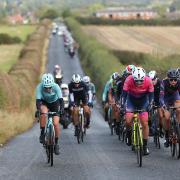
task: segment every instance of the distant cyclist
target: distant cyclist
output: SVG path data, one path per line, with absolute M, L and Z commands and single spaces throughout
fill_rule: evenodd
M 48 73 L 42 76 L 42 80 L 41 83 L 39 83 L 36 89 L 36 104 L 37 110 L 39 110 L 42 114 L 40 116 L 40 125 L 41 131 L 39 141 L 40 139 L 40 143 L 42 143 L 44 142 L 45 134 L 44 136 L 46 121 L 46 115 L 42 113 L 47 113 L 49 111 L 58 113 L 53 117 L 53 121 L 55 129 L 55 154 L 57 155 L 59 154 L 59 150 L 58 139 L 60 134 L 59 121 L 59 114 L 60 110 L 62 113 L 64 109 L 62 95 L 60 87 L 54 81 L 53 75 Z
M 160 90 L 161 80 L 158 78 L 157 73 L 157 72 L 153 70 L 154 71 L 150 71 L 148 74 L 148 75 L 151 79 L 154 86 L 154 105 L 158 107 L 159 120 L 160 136 L 163 137 L 163 133 L 164 134 L 162 130 L 163 124 L 163 114 L 161 113 L 160 106 Z M 151 131 L 150 132 L 151 134 Z
M 140 113 L 139 117 L 142 125 L 143 133 L 143 151 L 144 155 L 148 155 L 149 154 L 149 150 L 147 146 L 148 137 L 149 133 L 148 120 L 148 108 L 149 110 L 152 105 L 153 101 L 153 96 L 154 88 L 152 82 L 150 78 L 146 76 L 144 69 L 140 67 L 136 67 L 132 73 L 132 75 L 128 76 L 124 84 L 123 89 L 122 99 L 121 101 L 122 105 L 121 105 L 123 109 L 126 109 L 126 118 L 125 116 L 126 122 L 126 141 L 127 145 L 131 145 L 131 135 L 132 129 L 131 131 L 132 125 L 133 113 L 136 109 L 140 110 L 144 110 L 144 112 Z
M 87 86 L 89 91 L 90 90 L 91 91 L 93 96 L 93 100 L 95 100 L 96 93 L 96 89 L 94 83 L 92 83 L 90 77 L 89 76 L 85 76 L 83 77 L 83 81 Z
M 63 76 L 61 68 L 57 63 L 54 67 L 53 73 L 54 77 L 56 83 L 60 86 L 62 82 Z
M 112 104 L 112 112 L 113 118 L 115 125 L 116 134 L 118 135 L 119 133 L 118 129 L 119 130 L 118 126 L 119 128 L 120 116 L 120 111 L 119 107 L 120 103 L 120 98 L 122 90 L 122 83 L 121 78 L 118 72 L 114 72 L 116 73 L 113 73 L 111 79 L 112 77 L 112 82 L 111 82 L 108 94 L 108 101 L 111 106 Z
M 161 110 L 165 118 L 165 141 L 164 145 L 165 147 L 169 147 L 169 138 L 170 120 L 170 112 L 168 111 L 168 107 L 171 106 L 180 107 L 180 85 L 179 74 L 177 70 L 178 69 L 170 69 L 167 73 L 167 78 L 163 79 L 161 85 L 160 98 Z M 180 109 L 179 107 L 176 111 L 176 116 L 179 123 L 180 125 Z
M 108 100 L 108 95 L 110 87 L 112 82 L 112 78 L 110 76 L 110 78 L 106 83 L 103 90 L 102 99 L 102 103 L 104 110 L 104 112 L 105 116 L 104 114 L 105 118 L 104 116 L 106 122 L 107 120 L 108 122 L 108 111 L 109 107 Z
M 86 127 L 89 128 L 90 122 L 90 110 L 89 106 L 93 105 L 92 104 L 92 95 L 91 91 L 88 90 L 88 88 L 85 83 L 81 80 L 81 76 L 79 74 L 75 74 L 72 76 L 72 80 L 69 85 L 70 99 L 70 107 L 72 114 L 73 122 L 75 126 L 75 136 L 76 136 L 78 131 L 79 117 L 79 106 L 81 101 L 82 101 L 84 112 L 86 119 Z M 89 97 L 87 100 L 87 93 Z

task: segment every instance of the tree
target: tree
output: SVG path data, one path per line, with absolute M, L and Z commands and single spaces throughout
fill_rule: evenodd
M 58 17 L 59 17 L 59 16 L 58 12 L 54 9 L 48 9 L 41 15 L 40 19 L 45 19 L 46 18 L 50 19 L 54 19 Z

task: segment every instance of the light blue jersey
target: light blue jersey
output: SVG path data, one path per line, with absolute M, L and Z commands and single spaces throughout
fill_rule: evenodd
M 106 102 L 104 101 L 107 101 L 107 95 L 111 85 L 112 81 L 113 80 L 108 80 L 110 81 L 107 81 L 103 91 L 102 100 L 102 101 Z
M 50 93 L 45 92 L 43 86 L 43 84 L 41 83 L 39 83 L 36 89 L 36 99 L 44 100 L 44 101 L 48 103 L 52 103 L 61 98 L 62 98 L 62 93 L 60 88 L 58 84 L 54 83 L 54 86 L 53 84 L 52 89 Z

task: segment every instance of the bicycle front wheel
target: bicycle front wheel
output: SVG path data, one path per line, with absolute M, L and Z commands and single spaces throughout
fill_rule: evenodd
M 136 144 L 137 142 L 136 147 L 137 158 L 137 162 L 140 168 L 141 166 L 142 168 L 142 146 L 143 148 L 142 141 L 142 136 L 141 131 L 139 126 L 137 124 L 136 128 L 135 132 L 136 131 L 135 135 L 136 133 Z
M 48 147 L 49 151 L 49 157 L 51 166 L 53 166 L 53 160 L 54 146 L 54 138 L 53 125 L 49 125 L 49 149 Z

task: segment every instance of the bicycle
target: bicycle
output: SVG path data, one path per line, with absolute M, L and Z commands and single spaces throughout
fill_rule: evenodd
M 158 112 L 158 108 L 160 107 L 156 106 L 153 106 L 152 110 L 150 112 L 150 116 L 152 120 L 152 124 L 153 136 L 154 142 L 156 147 L 160 149 L 161 148 L 160 141 L 160 132 L 159 123 Z
M 55 142 L 55 132 L 53 122 L 53 116 L 58 113 L 56 112 L 50 112 L 46 113 L 42 113 L 40 114 L 45 114 L 47 117 L 45 129 L 45 137 L 43 145 L 46 151 L 47 158 L 47 162 L 50 163 L 51 166 L 53 166 L 53 157 Z
M 142 157 L 143 145 L 142 130 L 142 129 L 138 115 L 140 113 L 145 111 L 143 110 L 136 110 L 135 109 L 133 118 L 132 133 L 132 149 L 133 147 L 137 155 L 137 162 L 140 168 L 141 166 L 142 168 Z
M 79 109 L 79 122 L 78 127 L 77 140 L 79 145 L 82 141 L 83 144 L 84 140 L 84 136 L 86 135 L 86 118 L 84 116 L 84 111 L 83 106 L 84 105 L 80 104 Z
M 169 107 L 170 113 L 170 134 L 169 139 L 171 151 L 171 156 L 173 157 L 175 156 L 178 160 L 180 157 L 180 130 L 179 125 L 176 119 L 176 114 L 175 109 L 176 111 L 177 107 Z

